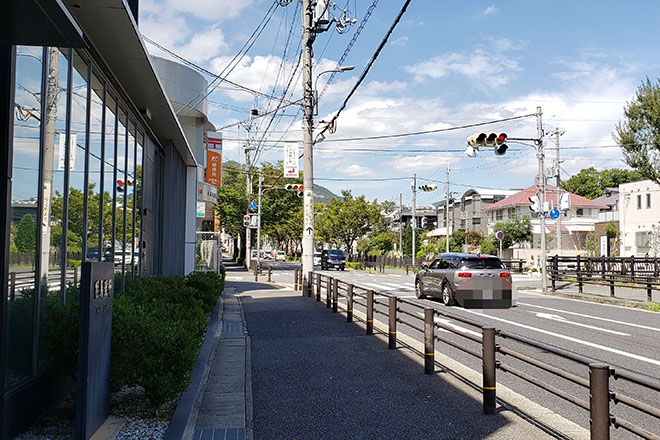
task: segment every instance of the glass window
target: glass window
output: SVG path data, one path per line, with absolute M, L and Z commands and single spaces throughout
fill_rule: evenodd
M 115 160 L 117 148 L 116 141 L 116 122 L 117 102 L 113 96 L 107 93 L 105 105 L 105 132 L 103 176 L 103 261 L 114 261 L 114 256 L 115 228 L 114 223 L 116 206 L 113 202 L 116 196 L 116 191 Z
M 637 195 L 637 209 L 641 209 L 642 207 L 642 197 L 641 195 Z
M 502 220 L 503 218 L 503 210 L 497 210 L 496 213 L 496 220 Z
M 646 208 L 649 209 L 651 208 L 651 195 L 652 194 L 648 193 L 646 195 Z
M 645 248 L 650 246 L 649 231 L 643 231 L 639 232 L 636 232 L 635 236 L 636 240 L 636 246 L 639 247 L 643 247 Z
M 90 117 L 89 137 L 87 203 L 86 248 L 85 260 L 99 261 L 102 250 L 100 242 L 100 193 L 102 182 L 101 167 L 102 161 L 103 119 L 104 107 L 103 103 L 104 85 L 95 74 L 91 76 L 91 88 Z
M 16 50 L 16 67 L 13 145 L 10 239 L 10 254 L 9 265 L 10 286 L 8 290 L 8 344 L 5 388 L 9 389 L 19 385 L 28 379 L 33 373 L 33 356 L 35 313 L 35 304 L 37 280 L 36 267 L 38 226 L 39 168 L 41 132 L 43 49 L 38 47 L 18 46 Z
M 429 269 L 437 269 L 440 261 L 440 259 L 436 259 L 429 265 Z
M 505 268 L 502 262 L 497 258 L 473 258 L 462 260 L 461 264 L 461 268 L 468 269 L 503 269 Z
M 71 92 L 70 137 L 68 152 L 68 164 L 69 176 L 67 223 L 68 227 L 66 239 L 67 247 L 67 281 L 74 282 L 74 272 L 80 264 L 82 257 L 84 230 L 83 224 L 84 216 L 84 196 L 86 141 L 87 121 L 88 73 L 89 65 L 74 51 L 72 60 L 73 68 Z
M 134 187 L 135 191 L 135 221 L 134 219 L 135 228 L 136 248 L 134 254 L 134 266 L 137 274 L 141 274 L 141 262 L 143 257 L 142 252 L 142 203 L 142 169 L 144 137 L 144 133 L 139 133 L 137 139 L 136 160 L 135 183 Z
M 579 217 L 585 216 L 584 215 L 584 209 L 580 208 L 576 209 L 576 216 Z
M 117 141 L 116 160 L 115 193 L 115 234 L 113 246 L 114 252 L 114 257 L 115 271 L 123 274 L 125 266 L 126 237 L 125 230 L 126 225 L 125 218 L 126 196 L 126 182 L 127 178 L 126 173 L 126 159 L 128 142 L 127 131 L 127 116 L 124 110 L 120 107 L 117 122 Z
M 136 164 L 135 157 L 137 147 L 136 140 L 136 126 L 134 122 L 130 120 L 128 133 L 127 156 L 127 166 L 126 173 L 127 177 L 126 182 L 126 205 L 125 209 L 126 215 L 126 238 L 124 254 L 125 254 L 125 273 L 128 275 L 134 275 L 134 255 L 136 247 L 134 222 L 135 184 L 135 168 Z

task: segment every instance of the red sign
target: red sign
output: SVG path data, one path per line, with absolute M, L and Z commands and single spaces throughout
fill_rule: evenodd
M 207 155 L 205 181 L 208 183 L 217 187 L 221 187 L 221 172 L 222 168 L 221 164 L 222 154 L 222 142 L 221 133 L 207 133 Z

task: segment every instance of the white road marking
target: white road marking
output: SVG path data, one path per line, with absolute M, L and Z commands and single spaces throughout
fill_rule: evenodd
M 605 318 L 574 312 L 566 311 L 558 309 L 526 303 L 519 302 L 516 304 L 520 305 L 558 312 L 572 315 L 584 317 L 597 320 L 619 324 L 649 330 L 656 331 L 660 332 L 660 328 L 658 328 L 616 320 Z
M 473 335 L 480 338 L 483 336 L 479 333 L 471 330 L 460 326 L 454 323 L 448 319 L 437 317 L 434 318 L 434 322 L 438 322 L 450 327 L 454 329 L 459 332 Z M 440 328 L 438 329 L 443 332 L 451 333 L 448 329 Z M 425 314 L 418 312 L 417 314 L 423 318 Z
M 395 290 L 395 288 L 374 283 L 362 282 L 362 284 L 378 289 L 390 291 L 391 290 Z
M 530 313 L 535 313 L 537 317 L 547 319 L 577 326 L 582 327 L 614 334 L 622 336 L 630 336 L 630 334 L 625 333 L 616 331 L 594 326 L 589 325 L 576 322 L 569 321 L 565 318 L 559 315 L 539 312 L 530 311 Z
M 498 321 L 504 322 L 516 326 L 555 337 L 605 351 L 617 354 L 623 356 L 660 366 L 660 361 L 613 348 L 593 343 L 572 337 L 534 327 L 497 317 L 467 309 L 464 309 L 465 312 L 473 314 Z
M 229 281 L 239 281 L 243 280 L 243 277 L 239 276 L 226 276 L 226 280 Z

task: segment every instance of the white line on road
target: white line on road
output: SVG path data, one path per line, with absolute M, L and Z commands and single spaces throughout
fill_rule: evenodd
M 379 284 L 366 282 L 362 282 L 362 284 L 378 289 L 390 291 L 391 290 L 395 290 L 395 288 Z
M 454 329 L 459 332 L 473 335 L 481 338 L 482 336 L 481 334 L 472 330 L 465 328 L 454 323 L 448 319 L 437 317 L 434 318 L 434 322 L 438 322 L 443 324 Z M 450 331 L 443 328 L 439 328 L 441 331 L 450 333 Z M 423 320 L 424 314 L 419 312 L 418 312 L 417 315 L 421 316 Z
M 516 304 L 520 305 L 558 312 L 578 316 L 619 324 L 624 325 L 660 332 L 660 328 L 658 328 L 616 320 L 605 318 L 574 312 L 566 311 L 558 309 L 526 303 L 519 302 Z
M 563 339 L 583 345 L 609 352 L 634 359 L 660 366 L 660 361 L 613 348 L 575 338 L 568 336 L 545 330 L 508 320 L 488 315 L 467 309 L 463 309 L 467 312 L 487 318 L 507 323 L 516 326 L 537 332 Z
M 607 329 L 603 328 L 580 323 L 571 321 L 569 321 L 565 318 L 559 315 L 539 312 L 529 311 L 531 313 L 535 313 L 537 317 L 542 318 L 573 325 L 594 330 L 602 331 L 608 333 L 610 333 L 622 336 L 630 336 L 630 334 Z

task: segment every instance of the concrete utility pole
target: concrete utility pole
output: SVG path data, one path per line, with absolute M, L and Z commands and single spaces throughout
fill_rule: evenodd
M 400 257 L 403 257 L 403 248 L 402 246 L 403 230 L 402 226 L 403 222 L 403 214 L 402 199 L 402 195 L 400 192 L 400 201 L 399 222 L 399 253 Z
M 261 211 L 262 199 L 263 177 L 263 167 L 259 174 L 258 189 L 258 212 L 257 216 L 258 220 L 257 227 L 257 274 L 260 267 L 261 235 Z
M 541 257 L 542 292 L 547 294 L 547 266 L 545 222 L 545 216 L 546 188 L 544 164 L 543 128 L 542 125 L 542 111 L 540 105 L 537 108 L 537 147 L 538 169 L 538 180 L 537 185 L 539 189 L 539 199 L 540 203 L 539 216 L 540 219 Z
M 557 127 L 555 131 L 556 155 L 556 162 L 555 166 L 556 180 L 556 208 L 560 209 L 560 165 L 559 137 L 565 132 Z M 561 256 L 562 248 L 562 243 L 561 220 L 562 214 L 560 210 L 560 214 L 556 222 L 556 238 L 557 254 Z
M 412 266 L 414 270 L 415 264 L 416 248 L 415 244 L 416 226 L 417 228 L 416 219 L 416 191 L 417 187 L 416 182 L 416 172 L 413 176 L 412 187 L 412 199 L 411 197 L 412 205 L 412 221 L 411 225 L 412 239 Z
M 303 199 L 303 237 L 302 241 L 303 253 L 302 258 L 303 282 L 304 287 L 310 280 L 306 279 L 309 273 L 314 270 L 313 262 L 314 242 L 314 204 L 313 181 L 313 113 L 314 109 L 312 83 L 312 46 L 313 42 L 312 27 L 313 12 L 310 0 L 302 0 L 302 13 L 303 39 L 302 43 L 303 81 L 303 163 L 303 186 L 304 190 Z
M 246 206 L 246 212 L 249 212 L 249 196 L 251 195 L 252 191 L 251 173 L 250 156 L 249 131 L 248 133 L 248 142 L 245 149 L 246 159 L 246 192 L 248 200 L 248 206 Z M 251 259 L 251 230 L 248 225 L 245 234 L 245 248 L 246 252 L 245 257 L 245 262 L 249 271 L 250 267 Z
M 449 230 L 449 199 L 450 195 L 449 186 L 449 165 L 447 165 L 446 176 L 446 210 L 445 215 L 446 213 L 446 250 L 447 254 L 450 251 L 449 244 L 450 235 Z

